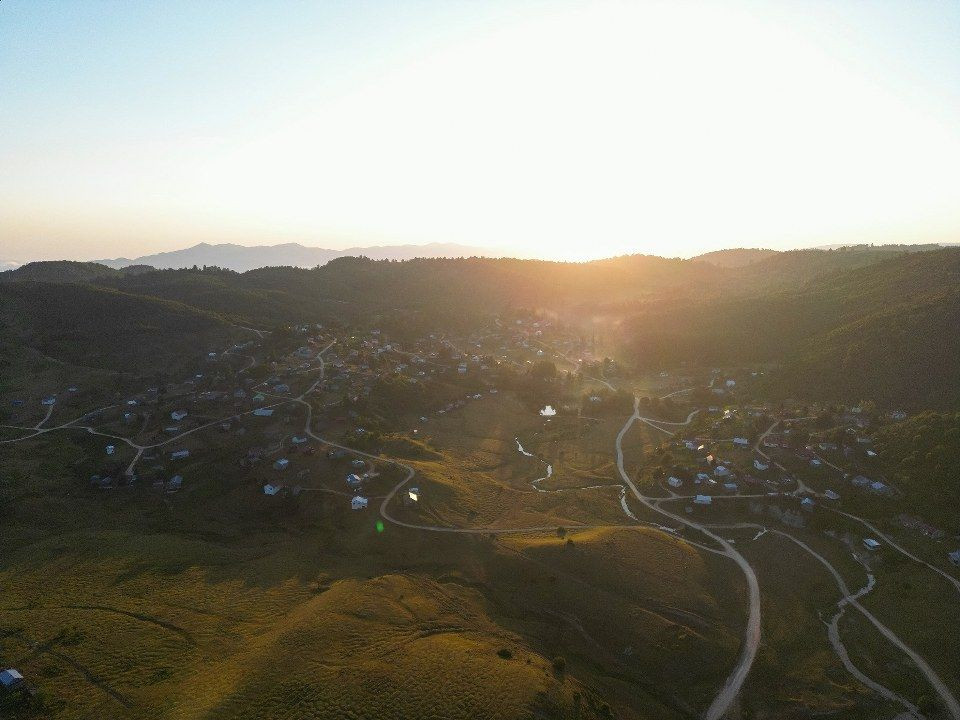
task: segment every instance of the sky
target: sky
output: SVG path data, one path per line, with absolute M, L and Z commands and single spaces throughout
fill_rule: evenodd
M 517 256 L 578 260 L 637 252 L 686 257 L 725 247 L 789 248 L 841 243 L 960 242 L 960 4 L 952 0 L 844 0 L 682 0 L 615 2 L 406 0 L 402 3 L 365 1 L 1 0 L 0 5 L 0 260 L 129 258 L 207 241 L 251 245 L 293 242 L 332 248 L 401 243 L 454 242 L 490 247 Z

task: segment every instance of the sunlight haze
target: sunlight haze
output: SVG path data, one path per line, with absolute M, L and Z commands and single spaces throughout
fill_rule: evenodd
M 263 244 L 291 242 L 335 248 L 373 244 L 459 242 L 522 256 L 577 260 L 637 252 L 684 257 L 723 247 L 798 247 L 830 243 L 956 241 L 960 227 L 960 11 L 954 3 L 685 2 L 320 4 L 43 2 L 7 0 L 0 5 L 0 260 L 130 257 L 206 241 Z

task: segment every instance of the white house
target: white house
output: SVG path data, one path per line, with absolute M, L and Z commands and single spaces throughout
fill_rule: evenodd
M 679 488 L 682 484 L 682 480 L 678 478 L 672 476 L 667 479 L 667 484 L 674 488 Z
M 697 494 L 693 502 L 698 505 L 712 505 L 712 497 L 708 495 Z
M 289 460 L 286 458 L 281 458 L 276 460 L 273 465 L 274 469 L 279 470 L 285 470 L 289 465 Z
M 358 495 L 353 497 L 351 501 L 351 508 L 354 510 L 360 510 L 368 508 L 368 499 L 364 497 Z

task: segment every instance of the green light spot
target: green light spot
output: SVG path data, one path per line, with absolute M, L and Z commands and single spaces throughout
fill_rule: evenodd
M 380 520 L 378 520 L 375 526 L 378 533 L 382 533 L 384 530 L 384 523 Z

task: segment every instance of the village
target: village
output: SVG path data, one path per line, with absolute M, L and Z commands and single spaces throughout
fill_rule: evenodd
M 87 451 L 76 467 L 78 492 L 122 500 L 125 494 L 173 506 L 229 492 L 242 512 L 279 524 L 294 519 L 383 530 L 383 520 L 430 532 L 473 532 L 491 535 L 541 529 L 494 519 L 490 525 L 452 527 L 441 486 L 410 462 L 448 443 L 470 423 L 501 422 L 519 411 L 526 417 L 518 454 L 541 461 L 547 474 L 517 483 L 503 504 L 524 507 L 535 497 L 562 494 L 574 509 L 574 498 L 619 487 L 620 505 L 611 505 L 619 523 L 650 525 L 687 540 L 702 528 L 762 528 L 825 540 L 848 553 L 873 576 L 906 550 L 859 516 L 883 516 L 915 542 L 927 546 L 922 557 L 960 565 L 960 548 L 948 529 L 932 523 L 886 473 L 872 438 L 879 427 L 905 420 L 906 414 L 868 406 L 771 404 L 753 391 L 764 368 L 669 368 L 640 378 L 598 351 L 594 342 L 561 322 L 532 313 L 516 313 L 462 337 L 436 332 L 402 344 L 379 328 L 359 329 L 299 324 L 280 332 L 252 331 L 255 337 L 219 350 L 207 349 L 186 376 L 161 378 L 139 392 L 114 395 L 80 383 L 7 399 L 5 450 L 15 452 L 18 441 L 69 432 Z M 641 503 L 634 502 L 615 474 L 592 484 L 571 484 L 570 461 L 580 440 L 595 434 L 607 448 L 632 403 L 642 437 L 632 474 Z M 7 690 L 29 692 L 33 685 L 13 666 L 0 675 Z M 558 532 L 577 531 L 576 520 L 559 520 Z

